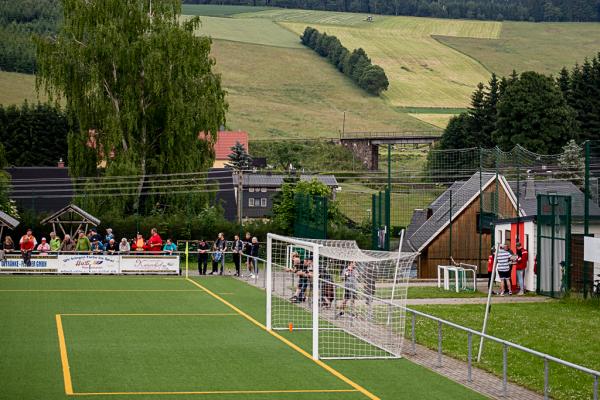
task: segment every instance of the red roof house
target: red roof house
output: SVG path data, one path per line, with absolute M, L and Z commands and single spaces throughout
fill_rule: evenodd
M 231 148 L 238 142 L 242 144 L 248 152 L 248 145 L 249 141 L 247 132 L 243 131 L 219 131 L 215 145 L 215 162 L 213 166 L 215 168 L 222 168 L 229 160 L 228 156 L 231 154 Z

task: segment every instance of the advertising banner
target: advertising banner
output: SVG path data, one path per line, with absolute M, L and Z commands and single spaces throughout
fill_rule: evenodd
M 7 273 L 57 273 L 58 261 L 56 256 L 32 256 L 31 261 L 31 266 L 29 267 L 23 263 L 21 255 L 7 255 L 5 260 L 0 261 L 0 272 Z
M 129 256 L 125 255 L 121 257 L 121 262 L 120 266 L 122 274 L 179 274 L 179 267 L 180 263 L 179 256 Z
M 87 254 L 76 254 L 72 255 L 58 255 L 58 273 L 75 274 L 120 274 L 120 257 L 115 255 Z

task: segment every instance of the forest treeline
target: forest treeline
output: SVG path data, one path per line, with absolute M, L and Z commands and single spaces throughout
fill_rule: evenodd
M 352 50 L 352 52 L 341 44 L 340 40 L 335 36 L 329 35 L 322 33 L 311 27 L 307 27 L 301 37 L 301 42 L 312 49 L 320 55 L 327 58 L 331 64 L 351 79 L 360 87 L 371 94 L 378 95 L 389 87 L 389 81 L 384 71 L 380 66 L 372 64 L 371 60 L 362 48 Z
M 61 14 L 60 4 L 58 0 L 0 0 L 0 70 L 25 73 L 34 73 L 36 66 L 35 47 L 31 39 L 33 34 L 44 35 L 56 33 Z
M 530 21 L 540 22 L 545 21 L 600 21 L 600 0 L 594 0 L 183 0 L 188 4 L 221 4 L 263 6 L 349 12 L 371 13 L 375 14 L 464 19 Z

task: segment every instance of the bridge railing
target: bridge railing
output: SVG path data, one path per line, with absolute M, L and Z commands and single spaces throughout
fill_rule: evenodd
M 397 138 L 403 138 L 440 137 L 442 133 L 441 131 L 413 131 L 409 132 L 389 131 L 345 131 L 340 134 L 340 139 L 380 139 L 384 138 L 388 139 Z

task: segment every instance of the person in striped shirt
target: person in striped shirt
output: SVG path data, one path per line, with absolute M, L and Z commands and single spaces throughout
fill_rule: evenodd
M 500 288 L 500 295 L 504 296 L 505 291 L 508 290 L 510 296 L 512 293 L 510 283 L 511 259 L 512 255 L 509 251 L 507 245 L 501 245 L 496 255 L 497 259 L 497 269 L 500 279 L 501 283 Z

